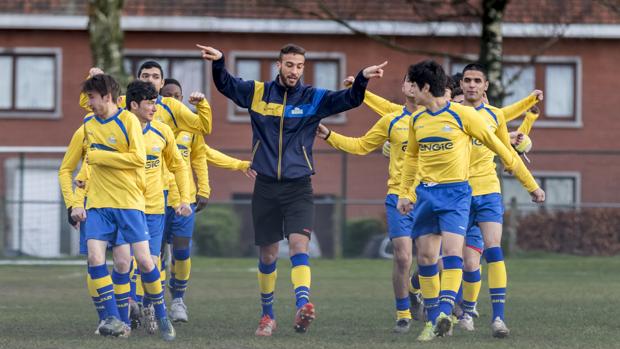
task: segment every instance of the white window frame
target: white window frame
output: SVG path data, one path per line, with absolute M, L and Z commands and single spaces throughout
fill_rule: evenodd
M 144 49 L 123 49 L 123 59 L 130 58 L 138 56 L 143 57 L 152 57 L 155 61 L 159 58 L 172 59 L 181 59 L 185 58 L 194 59 L 202 59 L 200 51 L 192 50 Z M 201 92 L 205 93 L 205 98 L 211 103 L 211 65 L 205 60 L 204 69 L 201 73 L 205 76 L 203 89 Z M 125 72 L 129 75 L 136 78 L 137 71 L 133 71 L 131 72 Z M 169 78 L 176 78 L 173 76 L 168 76 L 164 75 L 164 79 Z M 195 91 L 188 91 L 184 90 L 184 94 L 193 92 Z
M 536 57 L 535 66 L 537 63 L 548 64 L 575 64 L 575 74 L 574 78 L 575 86 L 575 107 L 573 120 L 537 120 L 533 127 L 538 128 L 583 128 L 582 111 L 582 60 L 580 56 L 560 56 L 545 55 Z M 531 56 L 521 55 L 508 55 L 503 58 L 504 64 L 519 63 L 530 63 Z M 452 65 L 450 58 L 446 58 L 443 66 L 447 72 Z M 476 60 L 479 56 L 467 54 L 466 57 L 472 60 Z M 519 122 L 515 123 L 511 122 L 509 126 L 519 125 Z
M 56 76 L 54 77 L 55 81 L 55 98 L 54 102 L 55 106 L 53 111 L 0 111 L 0 119 L 60 119 L 62 116 L 62 79 L 63 75 L 62 70 L 62 60 L 63 62 L 62 48 L 58 47 L 0 47 L 0 53 L 9 53 L 17 56 L 22 55 L 35 54 L 50 55 L 55 56 L 55 70 Z M 13 71 L 13 79 L 16 79 L 15 73 L 17 72 Z
M 236 51 L 231 51 L 227 56 L 227 68 L 232 75 L 236 77 L 236 61 L 239 59 L 272 59 L 275 63 L 280 51 Z M 346 54 L 339 52 L 306 52 L 305 57 L 309 60 L 334 60 L 338 61 L 340 74 L 339 81 L 343 81 L 346 76 Z M 228 100 L 227 115 L 227 120 L 231 122 L 240 122 L 245 123 L 250 122 L 250 115 L 239 116 L 239 109 L 232 101 Z M 323 123 L 330 124 L 344 124 L 347 120 L 346 113 L 345 112 L 331 116 L 322 120 Z
M 572 205 L 579 206 L 581 202 L 581 181 L 582 179 L 581 172 L 575 171 L 531 171 L 534 178 L 542 177 L 545 178 L 553 177 L 570 179 L 574 179 L 575 187 L 575 194 L 574 192 L 575 201 Z M 516 177 L 508 175 L 503 175 L 504 178 L 516 178 Z M 503 188 L 502 189 L 502 195 L 504 195 Z

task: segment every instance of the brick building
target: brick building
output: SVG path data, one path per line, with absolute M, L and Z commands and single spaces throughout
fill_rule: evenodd
M 144 58 L 155 58 L 163 63 L 166 75 L 182 81 L 186 97 L 193 90 L 205 90 L 214 112 L 214 133 L 206 138 L 210 145 L 241 158 L 249 159 L 251 134 L 248 116 L 216 91 L 210 80 L 210 68 L 199 56 L 194 44 L 205 43 L 224 50 L 230 71 L 247 79 L 269 80 L 274 77 L 274 60 L 280 47 L 287 42 L 295 42 L 308 50 L 305 82 L 336 90 L 343 78 L 356 73 L 363 67 L 389 60 L 385 78 L 370 83 L 369 89 L 391 100 L 403 102 L 399 86 L 407 66 L 427 57 L 419 54 L 406 54 L 361 35 L 352 35 L 350 30 L 333 21 L 318 19 L 334 13 L 360 30 L 386 37 L 392 44 L 446 53 L 436 58 L 452 73 L 463 67 L 462 63 L 450 58 L 450 54 L 475 56 L 479 49 L 479 27 L 473 17 L 461 15 L 472 7 L 430 9 L 404 1 L 391 0 L 379 2 L 342 0 L 330 3 L 330 12 L 323 11 L 313 2 L 285 1 L 192 1 L 135 0 L 126 2 L 122 26 L 125 31 L 124 51 L 127 69 L 133 73 Z M 535 88 L 544 89 L 543 115 L 531 131 L 535 144 L 530 167 L 547 192 L 549 204 L 566 205 L 620 203 L 620 137 L 620 121 L 614 109 L 620 56 L 620 14 L 598 1 L 573 0 L 569 1 L 514 1 L 507 6 L 504 28 L 505 79 L 521 71 L 505 103 L 521 98 Z M 91 65 L 86 2 L 74 0 L 8 0 L 0 4 L 0 146 L 65 146 L 84 113 L 77 104 L 80 85 Z M 376 153 L 366 157 L 341 156 L 319 140 L 315 146 L 317 174 L 314 178 L 316 194 L 327 200 L 344 196 L 349 200 L 347 216 L 381 215 L 388 161 Z M 31 200 L 58 200 L 60 194 L 50 176 L 57 168 L 60 154 L 29 154 L 25 163 L 25 182 L 17 182 L 18 153 L 0 153 L 0 194 L 7 200 L 5 210 L 11 217 L 16 209 L 11 200 L 21 190 L 39 186 L 46 193 L 32 194 Z M 213 189 L 212 200 L 221 201 L 246 198 L 253 186 L 244 176 L 213 168 L 210 172 Z M 330 119 L 332 129 L 348 135 L 361 135 L 377 120 L 377 116 L 364 106 Z M 507 197 L 517 196 L 519 202 L 528 202 L 528 196 L 512 179 L 506 178 L 504 191 Z M 445 21 L 437 22 L 429 13 L 440 13 Z M 329 218 L 332 207 L 325 205 L 324 215 Z M 4 224 L 15 229 L 10 217 Z M 529 58 L 535 54 L 536 62 L 530 65 Z

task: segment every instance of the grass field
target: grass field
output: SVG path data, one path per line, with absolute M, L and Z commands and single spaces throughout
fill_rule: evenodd
M 279 327 L 273 338 L 255 338 L 253 333 L 260 317 L 255 270 L 256 261 L 251 259 L 214 259 L 194 258 L 191 282 L 186 301 L 190 310 L 190 323 L 177 325 L 176 348 L 303 348 L 313 349 L 326 348 L 410 348 L 414 347 L 453 348 L 457 346 L 484 348 L 618 348 L 620 344 L 620 326 L 616 321 L 615 313 L 620 301 L 620 257 L 604 258 L 547 255 L 530 255 L 507 260 L 509 272 L 508 323 L 513 333 L 510 338 L 502 340 L 491 338 L 489 329 L 490 313 L 486 280 L 481 293 L 479 308 L 481 315 L 474 333 L 455 332 L 453 337 L 440 339 L 428 344 L 416 343 L 415 338 L 423 325 L 416 322 L 408 335 L 391 334 L 394 318 L 390 276 L 391 260 L 313 260 L 312 300 L 317 307 L 317 319 L 306 335 L 295 334 L 291 326 L 294 312 L 288 260 L 280 260 L 275 309 Z M 138 330 L 128 340 L 95 337 L 96 315 L 84 285 L 85 267 L 0 266 L 0 348 L 169 348 L 173 346 Z

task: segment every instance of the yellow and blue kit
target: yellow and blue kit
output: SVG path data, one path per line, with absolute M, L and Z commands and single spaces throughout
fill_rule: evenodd
M 416 236 L 444 231 L 465 235 L 471 200 L 471 188 L 468 183 L 470 172 L 471 137 L 475 137 L 499 155 L 508 170 L 513 172 L 520 181 L 526 184 L 526 189 L 530 192 L 536 190 L 538 186 L 518 155 L 504 145 L 491 131 L 489 123 L 483 121 L 475 109 L 448 102 L 446 106 L 434 113 L 426 109 L 414 115 L 409 135 L 407 151 L 403 165 L 400 197 L 405 197 L 417 177 L 421 183 L 416 189 L 417 199 L 414 215 L 413 231 Z
M 174 236 L 178 236 L 191 238 L 193 231 L 195 220 L 196 195 L 200 195 L 208 198 L 210 194 L 210 189 L 208 177 L 208 170 L 206 158 L 206 145 L 202 135 L 194 134 L 189 132 L 181 131 L 176 134 L 176 143 L 184 163 L 189 170 L 189 203 L 191 204 L 192 214 L 186 217 L 176 215 L 174 208 L 180 204 L 177 184 L 173 178 L 169 178 L 169 188 L 168 201 L 166 210 L 165 235 L 166 241 L 171 242 Z M 194 179 L 195 175 L 198 184 Z
M 226 71 L 224 57 L 212 63 L 213 80 L 218 90 L 240 107 L 248 109 L 251 119 L 253 134 L 252 146 L 253 152 L 252 168 L 260 175 L 275 179 L 278 181 L 296 179 L 309 176 L 314 173 L 312 150 L 316 129 L 321 119 L 359 106 L 364 98 L 364 92 L 368 81 L 360 71 L 351 88 L 339 91 L 331 91 L 305 85 L 299 82 L 293 87 L 285 87 L 277 79 L 269 82 L 246 81 L 233 77 Z
M 164 123 L 170 127 L 175 133 L 180 130 L 203 134 L 210 134 L 212 129 L 212 114 L 210 105 L 206 99 L 201 100 L 196 106 L 197 114 L 193 113 L 190 109 L 181 102 L 171 97 L 166 97 L 158 96 L 156 103 L 156 111 L 153 119 Z M 89 111 L 88 98 L 85 93 L 81 93 L 79 103 L 81 107 Z M 118 105 L 122 108 L 126 108 L 126 100 L 125 96 L 120 96 Z
M 116 243 L 121 240 L 128 243 L 140 242 L 149 240 L 144 212 L 145 208 L 145 173 L 146 155 L 144 139 L 141 126 L 136 116 L 120 107 L 114 115 L 106 119 L 91 114 L 84 119 L 83 126 L 85 141 L 87 145 L 88 181 L 88 191 L 86 229 L 86 240 L 93 239 Z
M 326 142 L 335 148 L 350 153 L 360 155 L 365 155 L 382 146 L 385 141 L 389 141 L 391 145 L 390 150 L 388 180 L 387 184 L 388 190 L 385 202 L 388 231 L 390 238 L 411 237 L 412 212 L 406 215 L 401 215 L 397 209 L 398 193 L 400 188 L 401 172 L 402 163 L 407 145 L 409 128 L 412 113 L 405 106 L 392 103 L 379 96 L 374 94 L 367 90 L 365 94 L 364 103 L 376 112 L 382 116 L 364 136 L 355 138 L 341 135 L 331 130 Z
M 164 183 L 169 182 L 168 172 L 164 171 L 164 165 L 176 181 L 181 202 L 190 204 L 189 179 L 189 170 L 178 149 L 172 130 L 165 124 L 154 120 L 146 125 L 143 130 L 147 159 L 145 168 L 147 188 L 145 193 L 146 205 L 146 217 L 150 235 L 149 246 L 152 256 L 159 256 L 163 237 L 165 220 Z

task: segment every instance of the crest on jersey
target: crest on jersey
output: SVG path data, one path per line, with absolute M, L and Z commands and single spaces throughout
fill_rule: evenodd
M 182 140 L 185 142 L 189 142 L 190 140 L 190 136 L 188 135 L 183 135 Z
M 446 125 L 442 128 L 443 133 L 444 132 L 451 132 L 452 130 L 452 128 L 450 126 Z
M 108 138 L 109 143 L 114 144 L 118 143 L 117 142 L 116 138 L 112 135 Z
M 157 146 L 153 146 L 152 149 L 152 151 L 156 153 L 161 151 L 161 147 Z

